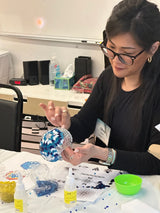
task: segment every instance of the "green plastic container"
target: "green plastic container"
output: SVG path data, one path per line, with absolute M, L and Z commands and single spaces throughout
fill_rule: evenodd
M 115 184 L 118 192 L 125 195 L 133 195 L 139 192 L 140 188 L 141 188 L 142 180 L 139 176 L 131 174 L 121 174 L 123 175 L 118 175 L 118 176 L 114 178 Z

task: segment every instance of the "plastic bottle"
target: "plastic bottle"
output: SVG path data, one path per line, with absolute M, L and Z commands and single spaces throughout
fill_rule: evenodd
M 69 208 L 70 207 L 74 206 L 77 200 L 77 190 L 76 188 L 74 176 L 72 174 L 72 168 L 69 168 L 69 173 L 67 177 L 66 176 L 66 180 L 64 188 L 64 200 L 65 206 Z
M 24 185 L 22 181 L 22 177 L 20 173 L 18 175 L 18 180 L 16 184 L 16 187 L 14 197 L 14 202 L 15 212 L 17 213 L 21 212 L 22 213 L 27 213 L 27 197 Z
M 56 72 L 56 77 L 61 77 L 60 67 L 57 63 Z
M 54 85 L 54 80 L 57 74 L 58 76 L 60 72 L 60 67 L 57 62 L 56 57 L 55 56 L 51 58 L 49 66 L 49 83 L 50 85 Z

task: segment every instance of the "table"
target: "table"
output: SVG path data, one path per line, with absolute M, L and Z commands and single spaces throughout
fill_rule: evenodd
M 142 201 L 152 207 L 160 211 L 160 176 L 157 175 L 153 176 L 141 176 L 143 180 L 142 187 L 140 191 L 137 195 L 131 196 L 127 196 L 119 194 L 116 190 L 114 182 L 110 188 L 106 188 L 99 196 L 94 202 L 84 202 L 78 201 L 76 206 L 71 209 L 66 209 L 64 205 L 63 198 L 58 197 L 53 194 L 50 196 L 35 197 L 29 193 L 28 196 L 28 202 L 29 204 L 28 213 L 43 213 L 41 212 L 50 213 L 80 213 L 84 212 L 89 213 L 101 213 L 105 212 L 110 213 L 121 213 L 121 205 L 134 199 L 138 199 Z M 53 163 L 46 161 L 39 155 L 23 152 L 18 153 L 12 151 L 0 150 L 0 167 L 10 164 L 12 163 L 13 164 L 8 166 L 15 169 L 15 165 L 19 165 L 22 158 L 25 161 L 29 161 L 38 160 L 40 163 L 45 164 L 54 168 L 55 169 L 51 171 L 53 175 L 54 171 L 58 172 L 58 168 L 61 168 L 60 173 L 61 175 L 65 171 L 64 167 L 70 163 L 62 161 L 55 162 Z M 13 203 L 8 204 L 0 204 L 0 212 L 7 213 L 14 213 L 14 208 Z M 80 166 L 91 168 L 93 168 L 93 165 L 94 164 L 84 163 Z M 102 166 L 94 165 L 101 170 Z M 116 171 L 111 171 L 114 172 Z
M 17 86 L 21 91 L 24 99 L 23 112 L 25 114 L 37 115 L 44 116 L 44 111 L 38 106 L 41 102 L 47 104 L 49 100 L 53 100 L 56 106 L 64 106 L 68 107 L 70 114 L 72 115 L 76 114 L 79 110 L 78 108 L 82 107 L 86 100 L 89 96 L 89 94 L 82 93 L 78 93 L 74 91 L 70 90 L 58 90 L 54 88 L 54 86 L 47 85 L 43 85 L 39 84 L 40 85 L 36 85 L 30 86 L 32 85 L 22 86 Z M 5 89 L 0 88 L 0 98 L 4 98 L 8 100 L 14 99 L 13 98 L 15 93 Z

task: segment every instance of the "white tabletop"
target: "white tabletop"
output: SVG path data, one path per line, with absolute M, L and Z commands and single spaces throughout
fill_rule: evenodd
M 89 213 L 111 213 L 109 212 L 116 213 L 121 213 L 121 205 L 128 202 L 132 200 L 138 199 L 139 200 L 160 212 L 160 176 L 141 176 L 143 181 L 141 189 L 139 193 L 133 196 L 127 196 L 119 194 L 116 189 L 114 182 L 110 188 L 106 188 L 102 193 L 95 201 L 91 202 L 87 201 L 83 202 L 78 201 L 76 206 L 71 209 L 66 209 L 64 205 L 63 198 L 58 197 L 54 196 L 54 192 L 51 196 L 45 196 L 39 197 L 28 194 L 28 213 L 43 213 L 41 212 L 50 213 L 72 213 L 70 212 L 80 213 L 84 212 Z M 27 161 L 31 161 L 35 160 L 45 164 L 50 165 L 56 168 L 59 168 L 63 171 L 63 166 L 67 165 L 68 163 L 61 161 L 56 162 L 52 163 L 44 160 L 40 155 L 33 154 L 25 152 L 18 153 L 4 150 L 0 150 L 0 167 L 7 165 L 10 170 L 13 167 L 14 170 L 16 165 L 20 164 L 22 160 Z M 7 213 L 14 213 L 14 207 L 13 203 L 8 204 L 2 203 L 0 205 L 0 212 Z M 93 167 L 93 164 L 84 163 L 83 166 Z M 103 166 L 99 166 L 100 169 Z M 56 169 L 56 173 L 58 170 Z M 19 161 L 16 160 L 19 159 Z
M 21 90 L 21 91 L 25 100 L 27 97 L 34 98 L 45 99 L 68 102 L 68 104 L 83 106 L 83 105 L 88 97 L 89 97 L 89 94 L 83 93 L 78 93 L 72 90 L 59 90 L 54 88 L 54 86 L 38 84 L 39 85 L 16 86 Z M 5 94 L 14 95 L 14 92 L 13 92 L 9 90 L 0 88 L 0 94 Z

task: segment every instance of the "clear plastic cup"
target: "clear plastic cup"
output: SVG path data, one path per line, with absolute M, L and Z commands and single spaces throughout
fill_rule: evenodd
M 58 127 L 57 127 L 50 130 L 44 134 L 40 142 L 40 152 L 43 158 L 48 161 L 53 162 L 55 162 L 62 159 L 61 152 L 67 147 L 71 146 L 73 140 L 71 135 L 69 131 L 66 129 Z
M 57 190 L 58 186 L 58 183 L 54 180 L 51 177 L 50 171 L 47 165 L 45 164 L 40 164 L 34 169 L 32 169 L 31 174 L 30 176 L 35 185 L 34 188 L 29 192 L 32 193 L 32 190 L 35 192 L 38 197 L 43 196 L 49 195 Z

